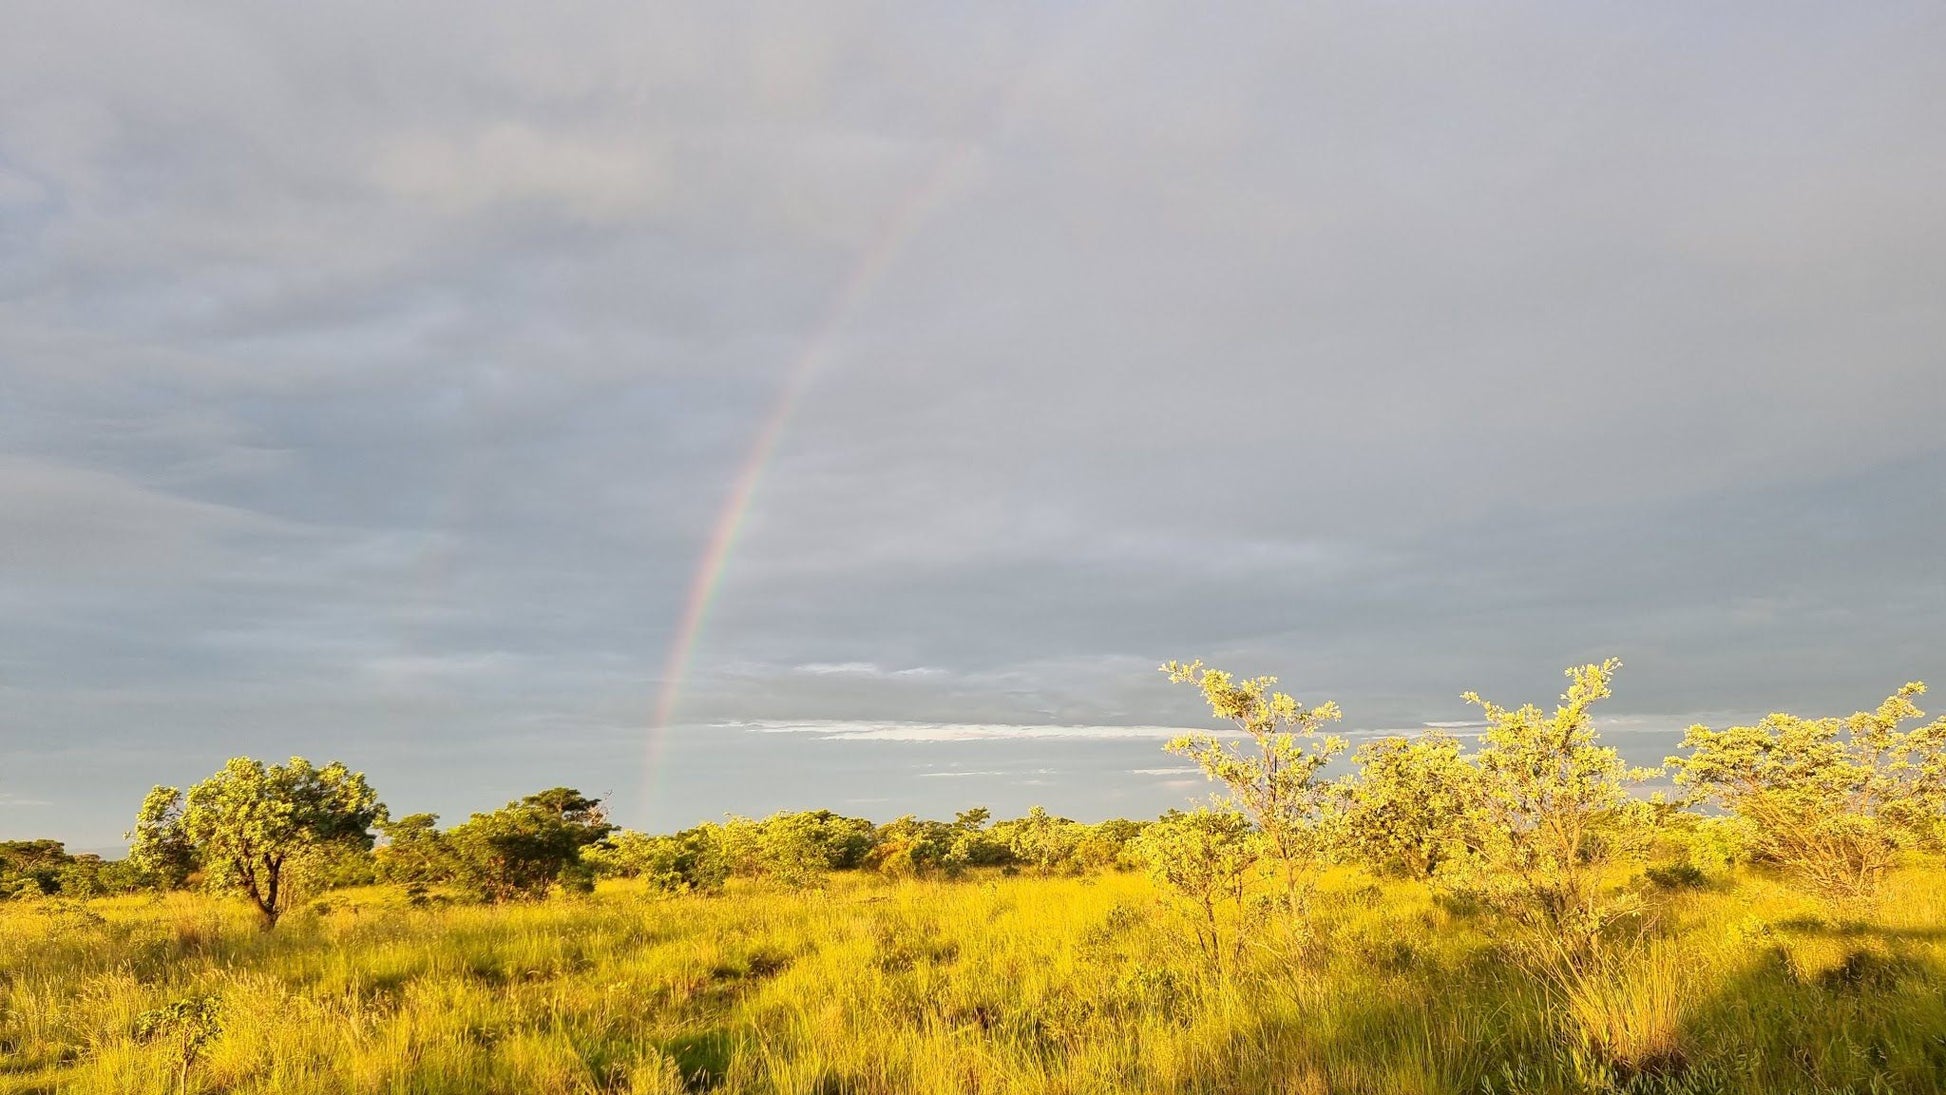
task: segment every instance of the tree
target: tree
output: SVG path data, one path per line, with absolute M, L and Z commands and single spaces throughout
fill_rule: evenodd
M 599 799 L 589 798 L 572 788 L 558 787 L 525 797 L 491 813 L 478 813 L 446 834 L 457 856 L 461 874 L 485 899 L 496 902 L 544 897 L 557 882 L 576 887 L 592 886 L 592 873 L 582 865 L 582 851 L 605 838 L 613 830 Z
M 978 828 L 986 816 L 982 809 L 974 820 L 963 812 L 958 822 L 950 823 L 904 815 L 878 828 L 873 847 L 865 863 L 879 872 L 897 877 L 918 877 L 939 874 L 953 876 L 976 861 L 972 856 L 977 851 L 992 851 L 1003 857 L 1006 845 Z
M 781 812 L 759 820 L 732 815 L 721 828 L 724 852 L 732 873 L 745 877 L 766 879 L 791 888 L 803 888 L 820 884 L 826 871 L 854 868 L 864 863 L 876 840 L 876 829 L 869 820 L 844 817 L 828 810 Z
M 603 875 L 643 879 L 652 888 L 669 894 L 721 890 L 729 873 L 718 826 L 701 826 L 669 835 L 653 835 L 624 830 L 610 836 L 607 841 L 590 847 L 583 855 Z
M 1134 845 L 1146 826 L 1144 822 L 1117 818 L 1106 820 L 1091 826 L 1083 826 L 1083 834 L 1071 853 L 1072 860 L 1078 869 L 1088 870 L 1128 869 L 1139 865 L 1139 860 L 1134 855 Z
M 1007 865 L 1012 862 L 1012 851 L 1003 833 L 987 827 L 992 815 L 987 807 L 975 807 L 957 812 L 949 829 L 950 845 L 944 858 L 951 871 L 972 867 Z
M 1345 848 L 1378 872 L 1429 881 L 1463 841 L 1462 819 L 1475 807 L 1481 787 L 1477 769 L 1462 755 L 1460 742 L 1450 734 L 1435 730 L 1416 737 L 1395 734 L 1361 746 L 1353 756 L 1359 770 L 1345 781 L 1341 841 Z
M 1900 725 L 1925 717 L 1913 701 L 1925 691 L 1923 683 L 1907 683 L 1872 712 L 1858 712 L 1845 719 L 1772 714 L 1754 725 L 1714 730 L 1702 725 L 1690 727 L 1681 745 L 1690 754 L 1667 759 L 1678 784 L 1693 789 L 1697 799 L 1724 807 L 1742 821 L 1754 856 L 1776 863 L 1823 896 L 1845 899 L 1871 895 L 1904 847 L 1939 845 L 1941 820 L 1946 818 L 1946 718 L 1904 730 Z
M 71 862 L 62 841 L 48 839 L 0 841 L 0 898 L 11 896 L 39 896 L 61 892 L 61 875 Z
M 374 841 L 370 828 L 387 814 L 363 775 L 335 762 L 320 769 L 301 757 L 270 767 L 248 757 L 231 758 L 220 771 L 191 787 L 186 795 L 174 787 L 156 786 L 145 799 L 132 834 L 131 858 L 144 868 L 162 874 L 189 862 L 204 872 L 206 883 L 218 890 L 239 893 L 253 902 L 267 929 L 274 926 L 291 901 L 293 884 L 313 860 L 338 848 L 369 849 Z
M 1074 851 L 1086 832 L 1086 827 L 1066 818 L 1052 815 L 1043 807 L 1035 805 L 1026 816 L 995 826 L 995 836 L 1004 835 L 1013 861 L 1034 868 L 1038 873 L 1046 875 L 1071 862 Z
M 1573 955 L 1583 953 L 1603 927 L 1628 909 L 1628 902 L 1606 900 L 1602 882 L 1611 863 L 1640 849 L 1652 834 L 1650 803 L 1631 797 L 1629 784 L 1655 775 L 1657 770 L 1630 768 L 1614 749 L 1600 745 L 1590 711 L 1595 703 L 1610 696 L 1610 681 L 1621 663 L 1612 659 L 1566 670 L 1572 684 L 1551 716 L 1531 704 L 1508 710 L 1469 692 L 1463 698 L 1481 707 L 1487 723 L 1476 759 L 1480 789 L 1464 821 L 1465 856 L 1454 862 L 1452 874 L 1468 889 L 1525 919 L 1536 920 Z
M 1190 913 L 1193 935 L 1205 960 L 1221 975 L 1227 958 L 1232 965 L 1241 958 L 1242 936 L 1240 923 L 1228 948 L 1223 947 L 1222 920 L 1226 906 L 1240 922 L 1266 839 L 1233 804 L 1224 803 L 1187 812 L 1173 811 L 1146 827 L 1137 839 L 1153 880 L 1174 893 Z
M 419 886 L 452 880 L 458 869 L 455 852 L 449 839 L 437 827 L 438 815 L 433 813 L 415 813 L 378 825 L 386 843 L 374 850 L 378 875 L 383 881 Z
M 1322 828 L 1333 802 L 1334 788 L 1320 777 L 1321 770 L 1347 747 L 1344 739 L 1334 736 L 1316 737 L 1319 727 L 1343 717 L 1335 702 L 1307 709 L 1286 693 L 1271 691 L 1278 678 L 1268 675 L 1238 681 L 1228 673 L 1195 663 L 1169 662 L 1160 668 L 1172 682 L 1196 684 L 1215 717 L 1229 721 L 1250 738 L 1249 749 L 1211 734 L 1185 734 L 1166 743 L 1167 751 L 1195 760 L 1209 778 L 1223 783 L 1245 813 L 1263 833 L 1285 883 L 1287 904 L 1297 905 L 1299 882 L 1323 852 Z

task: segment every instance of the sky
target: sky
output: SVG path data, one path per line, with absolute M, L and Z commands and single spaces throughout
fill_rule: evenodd
M 1946 65 L 1946 12 L 1933 5 L 1289 5 L 1009 4 L 0 4 L 0 661 L 0 834 L 114 848 L 149 785 L 192 783 L 232 755 L 346 760 L 398 811 L 464 816 L 556 783 L 607 796 L 620 823 L 665 829 L 728 813 L 823 807 L 878 817 L 1043 803 L 1072 817 L 1150 816 L 1211 789 L 1159 746 L 1172 728 L 1210 726 L 1195 697 L 1154 671 L 1173 657 L 1277 676 L 1304 702 L 1338 701 L 1353 737 L 1469 719 L 1460 692 L 1550 703 L 1569 664 L 1623 658 L 1604 728 L 1633 757 L 1655 761 L 1690 722 L 1868 708 L 1907 679 L 1946 681 Z

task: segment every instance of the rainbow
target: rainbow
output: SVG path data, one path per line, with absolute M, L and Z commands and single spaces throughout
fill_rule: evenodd
M 786 430 L 814 378 L 831 356 L 839 336 L 929 215 L 939 206 L 976 147 L 962 142 L 943 155 L 928 175 L 893 209 L 856 262 L 785 376 L 777 397 L 745 457 L 716 521 L 692 578 L 664 666 L 649 736 L 646 777 L 647 799 L 653 803 L 659 780 L 661 751 L 712 604 L 746 518 Z

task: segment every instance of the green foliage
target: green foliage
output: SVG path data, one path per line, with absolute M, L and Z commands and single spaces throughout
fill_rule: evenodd
M 1074 855 L 1087 833 L 1087 827 L 1068 819 L 1053 815 L 1037 804 L 1026 816 L 993 826 L 993 838 L 1005 842 L 1012 863 L 1047 874 L 1076 866 Z
M 1340 846 L 1380 873 L 1425 880 L 1432 878 L 1448 858 L 1463 848 L 1465 834 L 1464 819 L 1478 807 L 1483 788 L 1480 770 L 1462 755 L 1459 740 L 1437 729 L 1416 737 L 1394 735 L 1361 746 L 1353 756 L 1358 771 L 1343 783 L 1344 809 L 1339 828 Z
M 374 866 L 379 879 L 388 882 L 421 886 L 453 880 L 459 872 L 458 855 L 451 842 L 437 827 L 438 815 L 431 813 L 416 813 L 380 823 L 378 827 L 385 842 L 373 851 Z
M 964 813 L 955 823 L 919 819 L 908 814 L 878 828 L 875 845 L 867 857 L 867 865 L 883 874 L 904 878 L 957 874 L 971 864 L 976 854 L 996 863 L 1004 861 L 1008 855 L 1005 844 L 982 832 L 979 827 L 985 820 L 986 812 L 981 809 L 975 819 Z
M 1079 871 L 1123 870 L 1141 867 L 1145 861 L 1135 843 L 1149 823 L 1118 818 L 1087 826 L 1070 854 L 1072 865 Z
M 1288 694 L 1271 690 L 1278 678 L 1265 676 L 1241 680 L 1197 662 L 1169 662 L 1160 668 L 1172 682 L 1197 686 L 1215 717 L 1229 721 L 1250 740 L 1249 748 L 1210 734 L 1184 735 L 1168 742 L 1167 751 L 1195 760 L 1209 778 L 1222 783 L 1266 839 L 1269 850 L 1281 865 L 1289 899 L 1295 901 L 1299 880 L 1328 853 L 1326 829 L 1336 790 L 1320 776 L 1325 766 L 1348 747 L 1343 737 L 1317 735 L 1318 728 L 1343 716 L 1334 702 L 1307 709 Z
M 732 816 L 720 828 L 720 841 L 731 875 L 766 880 L 794 888 L 818 885 L 827 871 L 853 868 L 864 864 L 876 840 L 875 828 L 869 820 L 844 817 L 827 810 L 794 813 L 781 812 L 761 820 Z
M 1605 893 L 1604 880 L 1610 866 L 1644 850 L 1654 831 L 1651 804 L 1631 796 L 1629 785 L 1657 774 L 1654 770 L 1630 768 L 1613 748 L 1600 745 L 1591 712 L 1594 704 L 1611 696 L 1610 681 L 1621 662 L 1613 659 L 1566 670 L 1571 685 L 1551 715 L 1531 704 L 1510 710 L 1467 692 L 1465 699 L 1482 707 L 1487 723 L 1475 761 L 1481 789 L 1464 820 L 1464 852 L 1441 873 L 1502 909 L 1523 917 L 1534 916 L 1572 945 L 1593 939 L 1608 923 L 1634 909 L 1632 901 Z
M 387 814 L 363 776 L 336 762 L 319 769 L 302 758 L 271 767 L 250 758 L 232 758 L 219 772 L 191 787 L 186 796 L 175 788 L 158 786 L 145 798 L 132 835 L 131 859 L 160 876 L 178 873 L 188 864 L 200 869 L 211 888 L 244 895 L 256 906 L 266 927 L 272 927 L 293 898 L 293 891 L 337 849 L 370 849 L 373 825 Z
M 188 1072 L 205 1045 L 221 1032 L 222 1026 L 218 1002 L 214 997 L 198 996 L 174 1001 L 163 1007 L 145 1011 L 136 1017 L 135 1029 L 138 1037 L 146 1041 L 165 1044 L 177 1068 L 177 1087 L 179 1092 L 186 1090 Z
M 719 826 L 701 826 L 669 835 L 654 835 L 621 830 L 585 852 L 584 857 L 603 876 L 640 879 L 659 892 L 670 893 L 720 891 L 730 874 Z
M 131 859 L 109 860 L 90 853 L 68 854 L 60 841 L 43 839 L 0 842 L 0 897 L 42 897 L 89 898 L 131 893 L 156 886 L 160 880 Z
M 1903 724 L 1925 718 L 1913 700 L 1925 692 L 1923 683 L 1907 683 L 1872 712 L 1861 711 L 1843 719 L 1771 714 L 1755 725 L 1714 730 L 1700 725 L 1690 728 L 1682 744 L 1690 755 L 1669 758 L 1678 783 L 1693 790 L 1697 799 L 1722 806 L 1746 823 L 1745 833 L 1755 857 L 1779 864 L 1815 891 L 1836 899 L 1871 895 L 1905 848 L 1939 848 L 1946 819 L 1946 718 L 1904 729 Z
M 525 797 L 491 813 L 478 813 L 445 834 L 456 859 L 459 878 L 489 902 L 543 898 L 558 882 L 574 888 L 592 879 L 582 871 L 582 851 L 600 841 L 613 830 L 598 799 L 587 798 L 574 789 L 559 787 Z
M 1226 910 L 1239 921 L 1268 842 L 1245 815 L 1228 802 L 1184 812 L 1172 812 L 1144 829 L 1138 841 L 1152 879 L 1175 895 L 1186 907 L 1193 934 L 1203 957 L 1219 970 L 1240 960 L 1242 941 L 1241 929 L 1232 934 L 1230 947 L 1223 946 L 1222 921 Z
M 61 878 L 71 861 L 62 842 L 49 839 L 0 841 L 0 897 L 15 896 L 42 896 L 61 892 Z

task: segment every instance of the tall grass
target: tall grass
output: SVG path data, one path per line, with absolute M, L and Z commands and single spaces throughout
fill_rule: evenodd
M 611 882 L 593 896 L 517 906 L 417 905 L 390 888 L 336 892 L 264 933 L 244 907 L 193 895 L 0 905 L 0 1091 L 371 1093 L 671 1093 L 689 1090 L 782 1093 L 1081 1092 L 1925 1092 L 1946 1089 L 1946 872 L 1902 873 L 1876 908 L 1837 913 L 1755 874 L 1728 888 L 1663 897 L 1650 923 L 1570 974 L 1547 977 L 1520 960 L 1520 940 L 1488 916 L 1438 900 L 1424 888 L 1344 873 L 1327 878 L 1302 925 L 1266 910 L 1232 926 L 1248 942 L 1239 968 L 1219 976 L 1207 969 L 1174 909 L 1136 875 L 892 882 L 848 874 L 806 893 L 738 887 L 720 895 L 666 898 Z M 214 1000 L 217 1027 L 193 1052 L 142 1020 L 181 1000 Z

